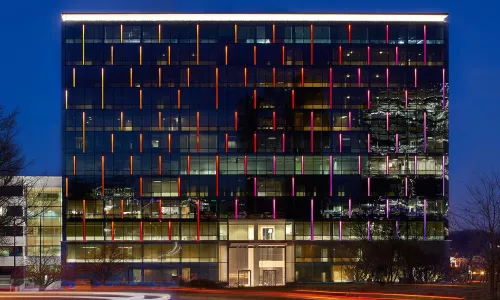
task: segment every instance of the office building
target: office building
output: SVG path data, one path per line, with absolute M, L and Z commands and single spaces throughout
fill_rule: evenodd
M 347 269 L 352 259 L 350 250 L 358 240 L 379 240 L 390 230 L 400 239 L 440 244 L 447 238 L 448 176 L 448 32 L 445 14 L 62 14 L 62 31 L 63 191 L 63 262 L 73 267 L 96 260 L 111 247 L 119 249 L 123 273 L 112 280 L 116 282 L 168 282 L 198 278 L 225 281 L 232 285 L 280 285 L 297 280 L 338 282 L 352 280 Z

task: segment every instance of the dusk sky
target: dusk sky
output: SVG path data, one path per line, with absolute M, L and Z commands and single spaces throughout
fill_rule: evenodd
M 498 13 L 500 6 L 499 0 L 421 0 L 417 1 L 375 0 L 342 1 L 310 0 L 305 1 L 293 0 L 212 1 L 194 0 L 188 1 L 150 0 L 27 0 L 23 1 L 2 1 L 0 12 L 0 56 L 2 60 L 0 67 L 0 102 L 10 109 L 19 106 L 21 110 L 19 141 L 28 159 L 34 161 L 26 171 L 26 175 L 61 175 L 61 92 L 60 25 L 62 12 L 235 12 L 367 12 L 372 13 L 395 12 L 449 12 L 450 40 L 450 137 L 451 206 L 458 205 L 465 195 L 464 184 L 473 180 L 475 172 L 481 170 L 489 173 L 493 168 L 500 170 L 498 131 L 500 127 L 500 53 L 500 26 Z

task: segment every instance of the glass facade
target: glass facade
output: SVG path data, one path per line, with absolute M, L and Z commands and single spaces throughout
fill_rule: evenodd
M 200 278 L 226 281 L 233 285 L 259 285 L 282 284 L 300 278 L 311 258 L 329 273 L 314 280 L 349 281 L 348 276 L 341 272 L 344 263 L 335 260 L 331 247 L 348 247 L 350 241 L 384 239 L 384 228 L 392 228 L 400 239 L 443 241 L 447 237 L 448 181 L 448 29 L 446 22 L 271 22 L 221 22 L 211 21 L 63 22 L 62 32 L 63 74 L 63 261 L 69 264 L 89 263 L 106 244 L 117 243 L 130 270 L 119 281 L 165 281 Z

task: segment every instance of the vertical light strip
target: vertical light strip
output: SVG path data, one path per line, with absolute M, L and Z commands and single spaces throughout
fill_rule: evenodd
M 234 113 L 234 130 L 237 131 L 238 131 L 238 113 L 236 110 Z
M 82 201 L 82 210 L 83 232 L 83 241 L 86 242 L 86 201 L 84 198 Z
M 295 196 L 295 181 L 294 176 L 291 177 L 292 189 L 292 196 Z
M 101 108 L 104 109 L 104 68 L 101 68 Z
M 339 65 L 342 65 L 342 46 L 339 46 Z
M 348 27 L 348 43 L 351 43 L 351 36 L 352 38 L 351 29 L 351 24 L 349 24 Z
M 139 65 L 142 65 L 143 61 L 143 49 L 141 44 L 139 47 Z
M 181 177 L 178 177 L 177 183 L 178 187 L 178 197 L 182 196 L 181 195 Z
M 314 118 L 313 111 L 311 111 L 310 114 L 310 150 L 312 154 L 314 151 Z
M 350 110 L 348 113 L 348 130 L 351 130 L 352 128 L 352 113 Z
M 424 146 L 424 152 L 426 152 L 427 148 L 427 112 L 424 111 L 424 122 L 423 127 L 424 125 L 424 133 L 423 131 L 424 138 L 424 142 L 423 140 Z
M 111 240 L 114 241 L 115 237 L 115 223 L 113 220 L 111 223 Z
M 162 71 L 161 67 L 158 67 L 158 87 L 160 87 L 161 89 L 162 85 Z
M 257 153 L 257 133 L 254 133 L 253 136 L 253 143 L 254 153 Z
M 226 45 L 225 48 L 225 65 L 228 65 L 228 45 Z
M 301 155 L 301 175 L 305 174 L 304 173 L 304 157 L 305 156 Z
M 143 91 L 141 88 L 139 91 L 139 104 L 141 111 L 143 108 Z
M 313 65 L 314 59 L 314 25 L 311 24 L 310 27 L 310 64 Z
M 256 65 L 257 63 L 257 52 L 256 45 L 254 45 L 253 48 L 253 64 Z
M 342 133 L 339 133 L 339 152 L 342 153 Z
M 342 234 L 342 222 L 340 219 L 339 224 L 339 239 L 341 242 L 343 237 Z
M 123 123 L 124 119 L 124 114 L 122 110 L 120 113 L 120 131 L 123 131 L 124 127 L 124 121 Z
M 425 24 L 423 27 L 423 32 L 424 38 L 423 42 L 424 50 L 424 65 L 427 65 L 427 30 L 426 30 L 427 28 Z
M 158 113 L 158 130 L 161 131 L 162 131 L 162 113 L 160 110 Z
M 388 89 L 389 85 L 389 68 L 386 68 L 386 86 Z
M 358 68 L 358 87 L 361 87 L 361 68 Z
M 370 65 L 371 63 L 371 59 L 370 46 L 368 46 L 367 49 L 367 64 Z
M 134 174 L 133 173 L 133 155 L 130 155 L 129 162 L 130 171 L 130 175 Z
M 415 155 L 414 158 L 414 175 L 417 175 L 417 166 L 418 168 L 417 159 L 417 155 Z
M 282 64 L 284 67 L 285 63 L 285 47 L 283 44 L 282 49 Z
M 386 25 L 386 44 L 390 43 L 389 42 L 389 25 Z
M 82 28 L 82 66 L 86 65 L 85 64 L 85 26 L 83 23 Z
M 235 209 L 234 207 L 235 211 L 234 213 L 235 215 L 235 219 L 238 219 L 238 198 L 236 197 L 234 202 L 235 204 Z
M 162 33 L 161 28 L 161 24 L 158 24 L 158 43 L 161 43 L 161 37 Z
M 141 176 L 139 179 L 139 194 L 142 198 L 143 194 L 143 179 Z
M 105 159 L 104 155 L 101 155 L 101 193 L 102 197 L 104 197 L 105 191 L 104 189 L 105 185 Z
M 276 113 L 277 112 L 273 111 L 272 121 L 273 131 L 276 131 Z
M 253 181 L 254 192 L 254 196 L 257 197 L 257 180 L 256 176 L 254 176 Z
M 311 220 L 310 225 L 310 237 L 311 241 L 314 241 L 314 200 L 315 199 L 311 198 L 311 203 L 310 210 L 311 208 L 310 215 Z
M 190 165 L 191 167 L 190 160 L 190 155 L 187 155 L 187 175 L 190 175 Z
M 217 66 L 215 69 L 215 81 L 216 97 L 216 104 L 215 102 L 216 109 L 218 109 L 219 103 L 219 87 L 218 85 L 219 71 Z
M 82 152 L 85 153 L 86 147 L 86 114 L 84 110 L 82 113 Z
M 158 158 L 158 174 L 161 175 L 162 175 L 162 155 L 159 155 Z
M 76 69 L 77 68 L 73 67 L 72 74 L 72 87 L 75 88 L 76 86 Z
M 131 66 L 129 69 L 129 87 L 133 87 L 133 69 Z
M 181 107 L 181 91 L 182 90 L 178 89 L 177 94 L 177 108 L 180 109 Z
M 273 197 L 273 219 L 276 219 L 276 199 L 277 198 Z
M 304 87 L 304 69 L 302 66 L 301 71 L 301 87 Z
M 371 221 L 368 221 L 367 224 L 367 238 L 370 242 L 371 238 Z
M 112 44 L 110 49 L 111 53 L 111 65 L 114 65 L 114 47 Z
M 190 87 L 190 69 L 188 66 L 187 71 L 187 87 Z
M 273 83 L 273 87 L 276 87 L 276 70 L 274 66 L 272 69 Z
M 120 200 L 120 213 L 121 211 L 120 216 L 122 220 L 124 217 L 124 200 L 122 200 L 124 199 Z
M 417 76 L 418 76 L 417 69 L 416 67 L 414 70 L 414 85 L 415 89 L 418 85 L 417 86 L 418 81 Z
M 196 203 L 197 220 L 197 241 L 200 241 L 200 199 L 198 199 Z
M 199 28 L 199 24 L 197 24 L 196 27 L 196 64 L 199 65 L 200 45 L 200 39 Z
M 388 198 L 386 200 L 386 218 L 389 219 L 390 211 L 390 202 Z
M 445 86 L 446 86 L 445 77 L 446 73 L 445 68 L 443 68 L 442 73 L 442 109 L 445 109 L 445 93 L 446 95 Z
M 236 23 L 234 26 L 234 43 L 237 44 L 238 38 L 238 28 Z
M 389 131 L 390 127 L 390 112 L 386 112 L 386 130 Z
M 362 156 L 358 155 L 358 175 L 362 174 L 361 173 L 361 157 Z
M 247 87 L 247 69 L 248 68 L 244 67 L 244 87 Z
M 386 155 L 386 175 L 389 175 L 389 155 Z
M 276 41 L 276 26 L 274 23 L 272 26 L 272 43 L 275 43 Z
M 370 153 L 371 151 L 371 135 L 369 132 L 367 135 L 367 152 Z
M 111 133 L 111 153 L 114 153 L 114 133 Z
M 215 160 L 215 165 L 216 169 L 215 171 L 216 179 L 216 188 L 215 186 L 216 191 L 216 195 L 218 198 L 219 194 L 219 155 L 216 155 Z
M 162 199 L 159 199 L 158 202 L 158 211 L 159 221 L 161 222 L 163 217 L 162 214 Z
M 399 64 L 399 50 L 397 45 L 395 48 L 395 65 L 398 66 Z
M 425 211 L 423 212 L 424 216 L 422 217 L 424 217 L 423 234 L 423 240 L 427 240 L 427 199 L 424 199 L 423 210 Z
M 244 175 L 247 175 L 247 170 L 248 172 L 247 165 L 247 155 L 244 155 Z
M 409 108 L 408 107 L 408 90 L 405 90 L 405 109 Z
M 256 109 L 257 107 L 257 92 L 255 88 L 253 91 L 253 108 Z
M 405 177 L 405 197 L 408 197 L 408 177 Z
M 171 241 L 172 239 L 172 230 L 171 221 L 168 221 L 168 240 Z
M 73 155 L 73 175 L 76 175 L 76 155 Z
M 200 113 L 199 110 L 196 114 L 196 143 L 197 151 L 199 154 L 200 150 Z
M 396 239 L 399 239 L 399 221 L 397 220 L 395 221 L 396 233 Z
M 68 109 L 68 91 L 69 90 L 65 89 L 65 109 Z
M 171 133 L 169 133 L 168 136 L 168 153 L 171 153 Z
M 399 151 L 399 135 L 400 134 L 396 133 L 395 138 L 395 143 L 396 153 L 400 152 Z
M 445 169 L 446 171 L 445 165 L 446 159 L 445 161 L 445 157 L 443 154 L 442 159 L 442 196 L 445 197 L 446 193 L 446 189 L 445 182 L 446 184 L 445 175 Z
M 293 88 L 291 92 L 292 104 L 292 109 L 296 108 L 295 107 L 295 92 Z
M 371 94 L 370 90 L 367 90 L 367 108 L 370 109 L 371 107 Z
M 330 109 L 332 109 L 333 103 L 333 77 L 332 68 L 329 68 L 329 105 Z
M 67 176 L 65 179 L 65 196 L 68 197 L 69 197 L 69 180 Z
M 367 196 L 370 197 L 371 195 L 371 179 L 369 176 L 367 179 L 367 189 L 368 187 Z
M 171 65 L 171 47 L 172 46 L 168 45 L 168 59 L 167 57 L 168 61 L 168 65 Z
M 352 216 L 352 200 L 350 197 L 348 200 L 348 217 L 351 218 Z
M 225 136 L 225 152 L 228 153 L 228 133 L 226 133 Z
M 276 157 L 277 156 L 273 155 L 273 175 L 276 175 Z
M 329 157 L 329 196 L 332 197 L 333 195 L 333 158 L 331 154 Z
M 285 150 L 285 133 L 283 133 L 282 136 L 282 151 L 284 154 Z
M 121 24 L 120 27 L 120 43 L 123 43 L 123 24 Z

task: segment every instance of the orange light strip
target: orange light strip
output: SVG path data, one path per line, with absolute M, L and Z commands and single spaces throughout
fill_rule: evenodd
M 225 65 L 228 65 L 228 47 L 226 44 L 225 49 Z
M 162 215 L 162 199 L 159 199 L 158 204 L 158 213 L 160 221 L 161 223 Z
M 226 133 L 225 136 L 225 152 L 228 153 L 228 133 Z
M 158 27 L 158 43 L 161 43 L 161 24 L 159 24 Z
M 111 54 L 111 65 L 114 65 L 114 47 L 115 46 L 111 45 L 111 50 L 110 48 Z
M 218 79 L 219 75 L 218 77 L 219 72 L 218 71 L 218 67 L 216 67 L 215 72 L 215 80 L 216 88 L 215 86 L 216 90 L 216 105 L 215 103 L 216 109 L 218 109 L 219 99 L 219 94 L 218 83 Z
M 85 135 L 86 121 L 85 112 L 82 112 L 82 152 L 85 153 L 85 148 L 86 144 L 85 142 L 86 138 Z
M 171 47 L 172 46 L 168 45 L 168 65 L 172 64 L 171 63 Z
M 139 182 L 140 184 L 139 189 L 139 193 L 142 198 L 143 194 L 143 179 L 144 178 L 140 177 Z
M 342 46 L 339 46 L 339 65 L 342 65 Z
M 177 108 L 180 109 L 181 107 L 181 91 L 182 90 L 178 89 L 177 94 Z
M 114 133 L 111 133 L 111 153 L 114 153 Z
M 248 68 L 244 67 L 244 87 L 247 87 L 247 69 Z
M 162 85 L 162 70 L 160 66 L 158 69 L 158 87 L 161 87 Z
M 239 112 L 235 111 L 234 116 L 234 127 L 235 131 L 238 131 L 238 113 Z
M 257 54 L 256 45 L 254 45 L 253 49 L 254 55 L 253 57 L 254 63 L 255 66 L 257 63 Z
M 143 239 L 143 221 L 140 221 L 140 240 L 142 243 Z
M 171 135 L 169 132 L 168 137 L 168 152 L 171 153 Z
M 285 47 L 283 44 L 282 49 L 282 64 L 284 67 L 285 63 Z
M 82 65 L 85 65 L 85 26 L 83 23 L 82 28 Z
M 132 87 L 133 85 L 133 71 L 132 67 L 130 67 L 129 76 L 129 86 Z
M 139 102 L 140 106 L 140 109 L 143 109 L 143 91 L 141 88 L 139 91 L 139 98 L 140 102 L 139 100 L 140 104 Z
M 158 130 L 161 131 L 162 129 L 162 113 L 160 110 L 158 113 Z
M 85 200 L 86 199 L 82 200 L 82 215 L 83 227 L 83 240 L 85 243 L 86 239 L 86 202 Z
M 253 108 L 256 109 L 257 107 L 257 92 L 255 88 L 253 91 Z
M 275 43 L 276 41 L 276 27 L 274 23 L 272 26 L 272 43 Z
M 68 197 L 69 195 L 69 180 L 67 176 L 65 179 L 65 196 Z
M 122 220 L 124 217 L 124 202 L 123 198 L 120 202 L 121 216 Z
M 310 53 L 310 64 L 313 65 L 314 57 L 314 27 L 311 23 L 310 28 Z
M 292 109 L 296 108 L 295 107 L 295 92 L 293 88 L 291 92 L 292 100 Z
M 348 42 L 351 43 L 351 26 L 349 23 L 348 28 Z
M 187 71 L 187 86 L 190 87 L 190 69 L 188 66 Z
M 200 55 L 199 48 L 199 42 L 200 44 L 199 35 L 199 24 L 197 24 L 196 27 L 196 52 L 197 50 L 196 57 L 196 64 L 199 65 L 199 53 Z
M 115 222 L 113 221 L 112 220 L 111 225 L 112 229 L 111 227 L 112 241 L 116 240 L 115 239 Z
M 216 169 L 215 171 L 216 179 L 216 196 L 219 196 L 219 155 L 216 155 L 216 163 L 215 161 L 216 167 L 215 165 Z
M 198 111 L 196 114 L 196 143 L 197 151 L 199 154 L 200 150 L 200 114 Z
M 276 87 L 276 71 L 275 67 L 273 67 L 272 71 L 273 75 L 272 73 L 273 79 L 273 87 Z
M 143 135 L 144 134 L 140 133 L 139 138 L 139 143 L 140 153 L 144 152 L 143 151 Z
M 120 43 L 123 43 L 123 24 L 121 24 L 120 27 Z
M 105 158 L 103 154 L 101 157 L 101 193 L 104 198 L 104 190 L 105 172 Z
M 180 198 L 181 194 L 181 179 L 182 178 L 178 177 L 178 183 L 177 181 L 178 187 L 178 195 Z
M 104 68 L 101 68 L 101 108 L 104 109 Z
M 65 109 L 68 109 L 68 91 L 66 88 L 65 93 Z
M 257 153 L 257 133 L 254 133 L 253 136 L 254 144 L 253 142 L 254 146 L 253 144 L 254 148 L 254 153 Z
M 123 124 L 124 114 L 122 110 L 120 113 L 120 130 L 123 131 Z
M 139 47 L 139 64 L 142 65 L 142 61 L 143 61 L 142 57 L 143 55 L 143 51 L 142 51 L 143 49 L 141 44 Z
M 238 33 L 238 28 L 236 23 L 234 26 L 234 42 L 236 45 L 237 41 Z
M 187 175 L 190 175 L 190 155 L 188 155 L 187 158 Z
M 73 67 L 72 74 L 72 87 L 75 88 L 76 86 L 76 69 L 77 68 Z
M 133 155 L 130 155 L 130 163 L 129 161 L 130 167 L 130 173 L 132 176 L 133 172 Z
M 160 176 L 162 173 L 162 157 L 160 154 L 158 157 L 158 170 Z
M 304 87 L 304 69 L 302 66 L 301 71 L 301 86 Z
M 73 155 L 73 175 L 76 175 L 76 155 Z

